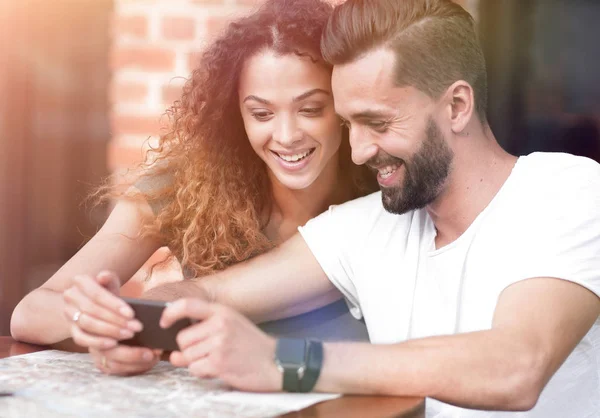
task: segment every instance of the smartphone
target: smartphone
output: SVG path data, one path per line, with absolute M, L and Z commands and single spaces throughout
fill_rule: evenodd
M 170 351 L 179 350 L 176 340 L 176 336 L 180 331 L 196 322 L 186 318 L 181 319 L 176 322 L 170 327 L 165 329 L 160 327 L 159 323 L 162 313 L 166 306 L 166 302 L 131 298 L 121 298 L 131 306 L 135 314 L 135 318 L 143 324 L 143 329 L 131 338 L 126 340 L 121 340 L 120 344 L 145 347 Z

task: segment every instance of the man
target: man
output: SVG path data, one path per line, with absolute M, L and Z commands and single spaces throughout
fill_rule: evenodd
M 520 417 L 593 417 L 600 408 L 600 297 L 600 166 L 593 161 L 564 154 L 535 154 L 517 159 L 500 148 L 486 122 L 486 78 L 484 61 L 469 14 L 447 0 L 349 0 L 336 8 L 321 42 L 324 55 L 334 66 L 332 82 L 337 111 L 349 127 L 354 163 L 367 165 L 375 170 L 382 192 L 333 208 L 307 224 L 297 235 L 274 251 L 209 278 L 157 288 L 152 294 L 162 299 L 197 295 L 172 303 L 164 313 L 161 325 L 168 326 L 183 316 L 201 320 L 177 336 L 181 351 L 173 354 L 170 361 L 201 377 L 217 377 L 242 390 L 267 391 L 284 389 L 428 396 L 427 416 L 498 417 L 504 414 L 480 410 L 531 410 Z M 278 341 L 260 332 L 246 317 L 259 321 L 297 314 L 322 305 L 342 295 L 348 300 L 356 316 L 364 316 L 373 344 L 333 343 L 304 345 L 296 341 Z M 101 287 L 81 286 L 91 296 L 106 297 L 106 309 L 113 303 Z M 306 372 L 292 359 L 300 353 L 309 364 Z M 102 352 L 110 358 L 119 358 L 119 347 Z M 90 326 L 86 335 L 102 332 Z

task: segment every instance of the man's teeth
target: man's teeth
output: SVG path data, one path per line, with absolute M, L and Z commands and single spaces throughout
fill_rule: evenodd
M 288 162 L 296 162 L 308 156 L 312 151 L 313 150 L 308 150 L 303 153 L 297 154 L 288 155 L 277 153 L 278 156 L 282 159 Z
M 378 170 L 379 174 L 382 179 L 385 179 L 389 177 L 397 170 L 399 166 L 397 165 L 388 165 L 388 166 L 381 168 Z

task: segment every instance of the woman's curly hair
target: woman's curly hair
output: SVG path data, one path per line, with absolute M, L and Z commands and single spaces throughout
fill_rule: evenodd
M 320 40 L 322 31 L 332 11 L 332 5 L 320 0 L 269 0 L 254 13 L 230 23 L 224 31 L 202 54 L 200 63 L 184 86 L 182 97 L 167 111 L 171 130 L 160 138 L 159 145 L 150 151 L 152 163 L 146 162 L 139 181 L 154 185 L 148 188 L 129 189 L 125 196 L 140 197 L 160 208 L 153 224 L 147 226 L 142 234 L 158 236 L 190 275 L 201 276 L 214 272 L 263 252 L 274 246 L 261 231 L 266 225 L 272 202 L 272 194 L 265 164 L 254 152 L 246 134 L 238 103 L 238 80 L 244 62 L 259 51 L 269 49 L 281 54 L 308 55 L 320 65 L 328 66 L 320 56 Z M 343 177 L 352 189 L 355 198 L 374 190 L 363 169 L 351 164 L 348 140 L 344 140 L 340 150 L 341 167 L 344 172 Z

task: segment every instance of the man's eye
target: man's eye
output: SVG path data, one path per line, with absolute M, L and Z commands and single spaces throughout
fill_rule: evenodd
M 377 132 L 383 133 L 387 130 L 388 124 L 386 121 L 368 121 L 366 125 Z
M 319 116 L 322 114 L 323 110 L 323 108 L 321 107 L 316 107 L 312 108 L 305 108 L 301 109 L 301 113 L 302 113 L 305 115 L 310 117 Z
M 272 115 L 272 113 L 267 111 L 253 111 L 254 112 L 251 112 L 252 117 L 253 117 L 257 120 L 261 121 L 265 121 L 269 119 Z

